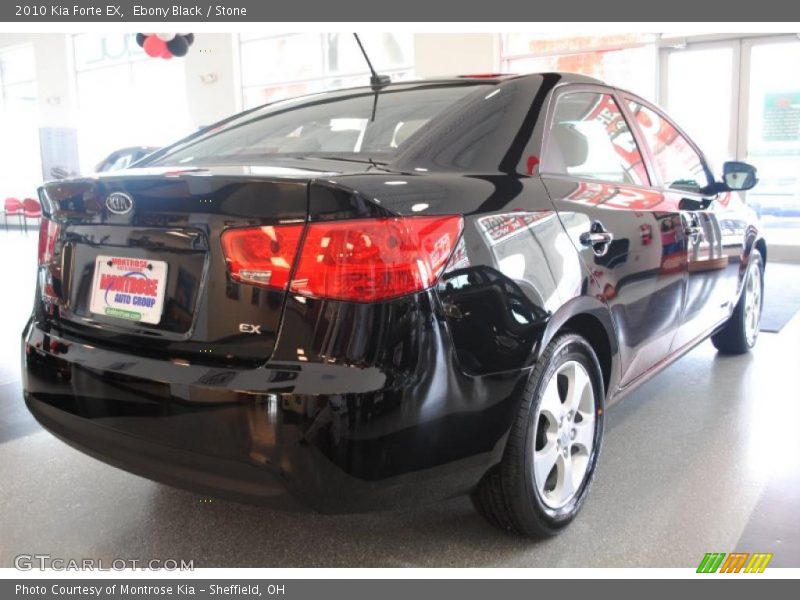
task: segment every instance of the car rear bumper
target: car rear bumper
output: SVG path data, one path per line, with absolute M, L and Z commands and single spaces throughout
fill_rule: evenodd
M 139 438 L 99 424 L 41 400 L 36 400 L 37 394 L 26 393 L 26 404 L 39 423 L 61 440 L 80 451 L 109 464 L 163 483 L 191 490 L 201 494 L 220 495 L 233 499 L 263 504 L 284 510 L 302 510 L 305 506 L 293 500 L 276 474 L 244 463 L 196 453 L 150 441 L 146 442 Z
M 259 368 L 220 368 L 122 353 L 61 336 L 44 325 L 29 321 L 23 336 L 23 369 L 25 402 L 41 425 L 74 447 L 108 463 L 155 480 L 203 493 L 289 509 L 312 508 L 322 512 L 354 512 L 411 506 L 469 491 L 500 455 L 527 372 L 468 378 L 447 360 L 429 365 L 421 380 L 390 384 L 381 369 L 341 364 L 301 363 L 270 364 Z

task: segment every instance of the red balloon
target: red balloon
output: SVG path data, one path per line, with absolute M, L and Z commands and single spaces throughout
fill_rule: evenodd
M 166 44 L 167 43 L 155 36 L 150 36 L 144 41 L 143 48 L 146 54 L 151 57 L 162 57 L 166 49 L 167 51 Z
M 166 43 L 165 42 L 165 47 L 164 51 L 161 55 L 161 57 L 165 59 L 169 59 L 173 58 L 173 55 L 169 49 Z

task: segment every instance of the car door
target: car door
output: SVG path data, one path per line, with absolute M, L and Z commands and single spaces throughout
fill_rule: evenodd
M 681 323 L 673 344 L 673 350 L 678 350 L 692 343 L 728 317 L 735 299 L 740 258 L 744 236 L 742 231 L 736 231 L 736 212 L 730 209 L 730 194 L 715 194 L 713 177 L 701 153 L 682 131 L 665 115 L 639 98 L 625 95 L 624 102 L 650 153 L 655 177 L 663 193 L 679 206 L 687 245 L 686 260 L 687 286 Z
M 685 239 L 679 209 L 673 198 L 652 187 L 644 156 L 614 92 L 601 86 L 563 86 L 555 93 L 549 112 L 540 172 L 563 224 L 588 269 L 585 291 L 604 300 L 609 306 L 619 338 L 622 370 L 621 382 L 624 386 L 651 368 L 668 354 L 678 325 L 684 298 Z

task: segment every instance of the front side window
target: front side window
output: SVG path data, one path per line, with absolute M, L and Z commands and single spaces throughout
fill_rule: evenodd
M 689 142 L 669 121 L 654 111 L 632 100 L 628 100 L 628 105 L 640 127 L 645 141 L 652 151 L 655 168 L 659 174 L 665 188 L 698 193 L 710 184 L 702 160 Z
M 577 92 L 562 95 L 558 98 L 543 158 L 543 171 L 552 173 L 602 181 L 638 185 L 650 185 L 642 157 L 631 132 L 618 106 L 611 95 L 592 92 Z

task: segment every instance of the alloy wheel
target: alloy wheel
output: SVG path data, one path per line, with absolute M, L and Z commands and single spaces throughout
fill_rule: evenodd
M 566 505 L 579 491 L 587 475 L 594 445 L 596 421 L 595 416 L 595 395 L 590 375 L 582 363 L 572 360 L 561 365 L 546 384 L 536 416 L 533 469 L 536 488 L 543 503 L 551 509 L 557 509 Z
M 752 347 L 758 335 L 761 315 L 762 293 L 762 283 L 761 270 L 758 262 L 755 262 L 749 270 L 744 292 L 745 296 L 744 315 L 744 319 L 745 333 L 748 346 Z

